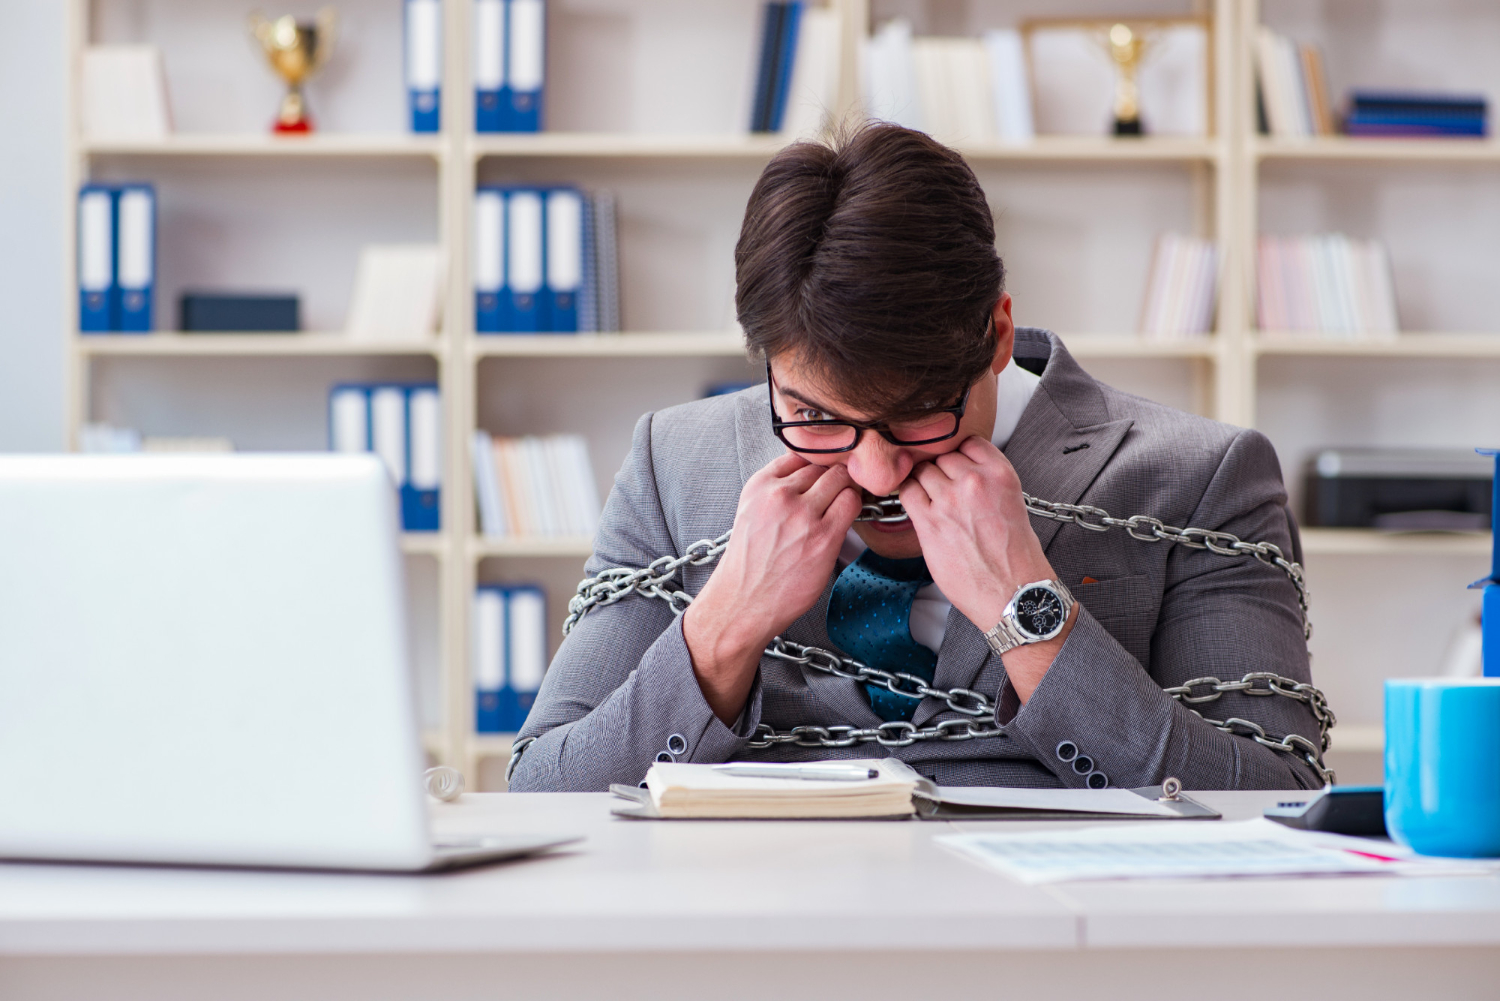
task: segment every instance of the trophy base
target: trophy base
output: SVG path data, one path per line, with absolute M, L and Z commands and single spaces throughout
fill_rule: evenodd
M 1114 120 L 1113 134 L 1117 136 L 1140 136 L 1145 135 L 1140 118 L 1130 119 L 1118 119 Z
M 276 121 L 272 129 L 275 134 L 309 134 L 314 131 L 312 124 L 308 118 L 293 122 Z

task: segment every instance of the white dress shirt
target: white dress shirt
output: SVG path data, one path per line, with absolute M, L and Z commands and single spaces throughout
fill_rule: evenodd
M 1022 368 L 1012 360 L 997 376 L 996 420 L 991 440 L 997 447 L 1003 449 L 1014 432 L 1021 415 L 1034 393 L 1040 377 Z M 935 583 L 918 590 L 915 596 L 909 622 L 911 635 L 920 644 L 937 653 L 941 646 L 951 605 Z M 840 570 L 857 559 L 868 548 L 851 527 L 839 554 Z

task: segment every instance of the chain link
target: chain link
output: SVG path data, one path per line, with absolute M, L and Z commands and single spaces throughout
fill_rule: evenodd
M 1143 515 L 1120 519 L 1112 517 L 1103 509 L 1090 505 L 1079 505 L 1048 501 L 1023 493 L 1027 513 L 1047 519 L 1070 523 L 1094 532 L 1103 532 L 1111 528 L 1123 529 L 1133 538 L 1145 542 L 1166 541 L 1194 549 L 1206 549 L 1220 555 L 1230 557 L 1250 555 L 1263 564 L 1282 570 L 1293 584 L 1301 613 L 1304 639 L 1310 639 L 1312 633 L 1309 615 L 1309 595 L 1301 565 L 1287 559 L 1280 547 L 1268 542 L 1246 542 L 1230 533 L 1198 528 L 1179 528 L 1167 525 L 1158 519 Z
M 922 740 L 959 741 L 1005 737 L 1005 728 L 993 722 L 994 706 L 984 694 L 964 688 L 937 689 L 917 675 L 878 669 L 828 649 L 799 644 L 778 636 L 766 647 L 765 655 L 862 684 L 873 684 L 905 696 L 939 699 L 962 717 L 920 728 L 907 721 L 890 721 L 868 729 L 849 726 L 799 726 L 781 732 L 760 723 L 746 746 L 759 749 L 788 744 L 800 747 L 842 748 L 872 742 L 885 747 L 905 747 Z M 1247 737 L 1275 751 L 1303 758 L 1327 784 L 1335 775 L 1321 764 L 1321 753 L 1329 747 L 1328 731 L 1337 723 L 1322 692 L 1314 686 L 1268 672 L 1253 672 L 1234 682 L 1206 676 L 1162 691 L 1224 733 Z M 1166 541 L 1231 557 L 1250 556 L 1285 573 L 1293 583 L 1302 614 L 1304 638 L 1309 638 L 1308 595 L 1301 566 L 1288 560 L 1275 544 L 1245 542 L 1230 533 L 1194 528 L 1177 528 L 1143 514 L 1118 520 L 1099 507 L 1047 501 L 1023 494 L 1028 513 L 1100 533 L 1118 527 L 1137 540 L 1148 542 Z M 607 568 L 579 583 L 562 627 L 565 637 L 586 613 L 636 594 L 665 601 L 676 615 L 684 613 L 693 597 L 670 585 L 683 566 L 703 566 L 717 559 L 729 545 L 730 530 L 715 539 L 696 541 L 680 557 L 663 556 L 644 568 Z M 1193 706 L 1218 700 L 1227 692 L 1287 697 L 1308 705 L 1319 725 L 1319 744 L 1295 733 L 1274 740 L 1258 723 L 1238 718 L 1211 720 Z M 893 522 L 906 517 L 895 497 L 864 504 L 857 520 Z M 507 770 L 508 779 L 520 756 L 534 738 L 517 740 Z

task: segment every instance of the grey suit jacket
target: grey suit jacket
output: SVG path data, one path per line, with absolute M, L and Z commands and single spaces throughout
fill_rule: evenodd
M 1305 761 L 1215 729 L 1162 691 L 1196 677 L 1234 679 L 1261 670 L 1310 681 L 1309 661 L 1293 587 L 1281 573 L 1257 562 L 1169 544 L 1137 542 L 1122 531 L 1099 533 L 1032 516 L 1032 524 L 1052 565 L 1082 606 L 1077 623 L 1042 681 L 1022 707 L 978 628 L 954 608 L 937 658 L 935 688 L 971 687 L 994 699 L 1006 736 L 960 742 L 925 742 L 888 750 L 942 785 L 1084 786 L 1084 776 L 1056 753 L 1060 743 L 1072 742 L 1115 787 L 1141 787 L 1177 775 L 1189 789 L 1314 788 L 1321 782 Z M 758 750 L 745 746 L 759 724 L 876 726 L 880 721 L 854 682 L 764 657 L 743 714 L 732 729 L 714 715 L 699 690 L 680 625 L 664 601 L 633 596 L 587 614 L 566 638 L 550 668 L 521 735 L 535 737 L 516 767 L 510 787 L 517 790 L 602 790 L 614 782 L 634 784 L 669 745 L 678 761 L 779 760 L 881 755 L 876 743 L 838 750 L 784 746 Z M 1022 327 L 1016 337 L 1015 362 L 1042 374 L 1005 452 L 1028 492 L 1049 500 L 1095 504 L 1118 517 L 1144 512 L 1170 524 L 1223 530 L 1248 540 L 1266 540 L 1300 559 L 1275 452 L 1263 435 L 1174 410 L 1102 385 L 1081 369 L 1055 334 Z M 640 567 L 730 528 L 745 480 L 784 450 L 771 431 L 766 393 L 760 388 L 682 405 L 642 417 L 605 507 L 588 573 L 619 566 Z M 1276 738 L 1293 731 L 1317 742 L 1317 724 L 1305 705 L 1289 698 L 1231 693 L 1202 707 L 1212 719 L 1251 719 Z M 824 627 L 832 577 L 819 602 L 783 634 L 799 643 L 831 646 Z M 916 709 L 918 727 L 958 715 L 930 697 Z M 683 589 L 696 595 L 712 571 L 712 566 L 683 568 Z

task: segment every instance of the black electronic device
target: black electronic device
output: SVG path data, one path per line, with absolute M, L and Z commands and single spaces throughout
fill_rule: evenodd
M 231 294 L 188 292 L 180 296 L 180 330 L 187 332 L 294 332 L 300 330 L 300 300 L 296 294 Z
M 1451 530 L 1484 530 L 1490 526 L 1493 470 L 1489 460 L 1468 450 L 1426 449 L 1325 449 L 1313 455 L 1306 469 L 1304 523 L 1307 527 L 1376 528 L 1398 531 Z
M 1304 800 L 1281 801 L 1277 807 L 1264 811 L 1267 818 L 1293 828 L 1367 837 L 1382 837 L 1387 835 L 1384 817 L 1383 786 L 1333 786 Z

